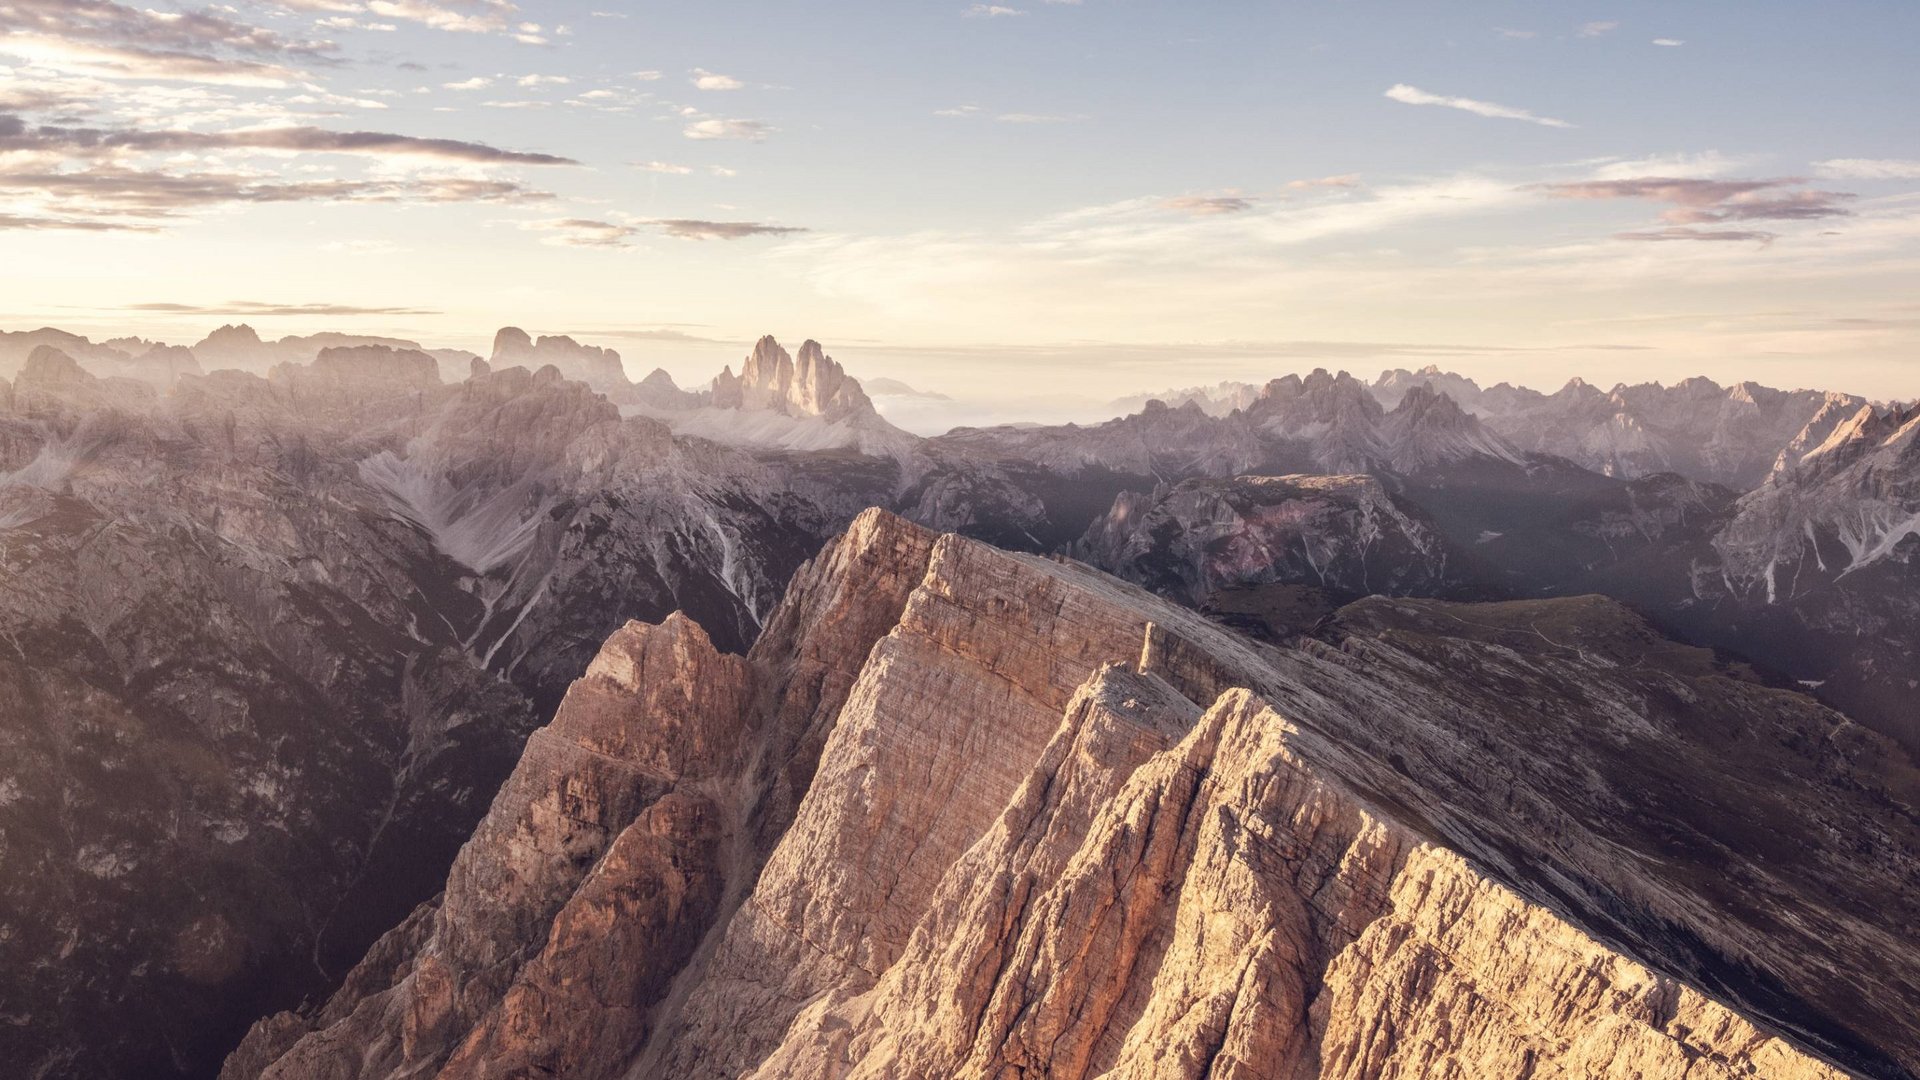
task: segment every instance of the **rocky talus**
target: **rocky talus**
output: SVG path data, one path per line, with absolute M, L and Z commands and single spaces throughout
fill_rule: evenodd
M 1586 1077 L 1909 1077 L 1920 1064 L 1920 963 L 1913 889 L 1920 782 L 1902 751 L 1814 702 L 1656 634 L 1623 608 L 1598 598 L 1478 605 L 1376 598 L 1345 607 L 1315 636 L 1268 648 L 1079 564 L 1012 554 L 870 511 L 804 569 L 746 658 L 724 656 L 684 617 L 616 632 L 529 750 L 456 863 L 443 894 L 385 937 L 329 1003 L 262 1021 L 228 1062 L 223 1077 Z

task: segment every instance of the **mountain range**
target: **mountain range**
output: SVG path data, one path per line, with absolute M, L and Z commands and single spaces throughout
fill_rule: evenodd
M 861 384 L 811 340 L 792 353 L 767 337 L 705 387 L 683 390 L 662 370 L 632 382 L 613 350 L 503 328 L 488 357 L 388 338 L 281 338 L 225 326 L 189 348 L 39 331 L 0 337 L 0 674 L 13 708 L 0 767 L 0 953 L 0 1056 L 36 1075 L 369 1076 L 682 1075 L 1252 1075 L 1283 1058 L 1305 1075 L 1576 1073 L 1695 1063 L 1703 1075 L 1912 1076 L 1920 1066 L 1912 938 L 1920 608 L 1920 413 L 1845 395 L 1707 383 L 1533 392 L 1427 369 L 1363 380 L 1324 371 L 1174 396 L 1099 425 L 968 427 L 926 439 L 889 424 Z

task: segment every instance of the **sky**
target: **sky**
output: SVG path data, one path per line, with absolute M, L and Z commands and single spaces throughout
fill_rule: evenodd
M 518 0 L 242 0 L 207 7 L 108 0 L 0 0 L 0 329 L 54 325 L 99 338 L 129 333 L 188 345 L 219 323 L 247 321 L 267 337 L 327 330 L 387 334 L 485 352 L 495 328 L 509 324 L 619 348 L 636 378 L 657 365 L 696 384 L 762 334 L 817 339 L 853 370 L 1039 418 L 1124 394 L 1325 367 L 1362 374 L 1430 364 L 1552 390 L 1576 374 L 1598 384 L 1708 377 L 1920 397 L 1920 69 L 1920 5 L 1906 0 L 1590 0 L 1268 0 L 839 0 L 829 3 Z

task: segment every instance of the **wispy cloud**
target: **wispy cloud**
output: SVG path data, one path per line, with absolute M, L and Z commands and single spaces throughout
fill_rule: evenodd
M 1592 21 L 1582 24 L 1577 31 L 1578 36 L 1584 38 L 1593 38 L 1607 35 L 1620 27 L 1620 21 Z
M 117 232 L 159 232 L 159 227 L 151 223 L 103 219 L 37 216 L 0 212 L 0 230 L 44 231 Z
M 364 306 L 322 303 L 274 303 L 251 301 L 231 301 L 224 304 L 197 304 L 162 302 L 130 304 L 128 310 L 152 313 L 194 315 L 259 317 L 278 316 L 356 317 L 361 316 L 425 316 L 442 314 L 439 310 L 411 307 L 387 306 Z
M 1287 183 L 1286 188 L 1293 190 L 1305 190 L 1321 188 L 1348 189 L 1359 187 L 1361 182 L 1359 174 L 1340 174 L 1311 179 L 1296 179 Z
M 737 118 L 706 118 L 692 121 L 685 126 L 683 133 L 686 138 L 698 140 L 721 140 L 764 141 L 775 129 L 763 121 Z
M 1406 84 L 1397 84 L 1385 91 L 1385 96 L 1394 101 L 1416 106 L 1438 106 L 1463 111 L 1490 118 L 1519 120 L 1553 128 L 1570 128 L 1575 125 L 1563 120 L 1540 116 L 1524 109 L 1467 98 L 1434 94 Z
M 572 159 L 550 154 L 508 150 L 476 142 L 368 131 L 337 132 L 309 126 L 270 127 L 219 132 L 79 128 L 48 126 L 31 127 L 17 116 L 0 115 L 0 151 L 53 151 L 86 155 L 123 151 L 154 153 L 187 151 L 250 150 L 368 155 L 377 157 L 410 156 L 471 163 L 555 166 L 579 164 Z
M 1161 205 L 1169 209 L 1196 215 L 1205 216 L 1241 213 L 1253 209 L 1255 202 L 1251 197 L 1233 195 L 1203 196 L 1199 195 L 1186 195 L 1164 199 Z
M 517 7 L 504 0 L 372 0 L 367 0 L 366 10 L 379 16 L 404 20 L 451 32 L 519 34 L 513 19 Z M 339 0 L 288 0 L 290 6 L 336 8 L 340 6 Z
M 633 162 L 633 167 L 645 172 L 672 175 L 689 175 L 694 171 L 692 167 L 684 165 L 661 161 Z
M 1819 176 L 1835 179 L 1887 180 L 1901 180 L 1920 179 L 1920 160 L 1870 159 L 1857 159 L 1831 159 L 1814 163 Z
M 656 219 L 649 222 L 666 235 L 684 239 L 702 240 L 709 239 L 733 240 L 764 236 L 779 236 L 807 232 L 806 228 L 753 222 L 699 220 L 695 219 Z
M 1675 48 L 1683 46 L 1685 43 L 1682 39 L 1666 38 L 1655 38 L 1651 43 L 1656 46 Z
M 554 218 L 519 222 L 518 227 L 524 230 L 543 232 L 550 234 L 543 242 L 561 246 L 604 248 L 625 248 L 633 246 L 631 241 L 642 232 L 637 226 L 628 223 L 582 218 Z
M 741 89 L 745 84 L 735 77 L 698 68 L 692 70 L 692 83 L 698 89 L 710 91 L 729 91 Z
M 963 11 L 963 16 L 977 18 L 992 18 L 1022 16 L 1026 15 L 1027 11 L 1006 6 L 984 3 L 975 3 Z
M 1589 200 L 1630 199 L 1668 203 L 1672 207 L 1661 214 L 1662 221 L 1680 226 L 1751 220 L 1810 220 L 1847 216 L 1851 213 L 1839 204 L 1853 196 L 1848 193 L 1811 189 L 1789 190 L 1806 182 L 1800 178 L 1738 180 L 1656 177 L 1543 184 L 1532 188 L 1554 198 Z
M 1701 229 L 1685 226 L 1672 226 L 1661 229 L 1615 233 L 1615 237 L 1622 240 L 1655 242 L 1678 241 L 1723 242 L 1756 242 L 1763 246 L 1777 239 L 1777 234 L 1765 231 L 1749 230 L 1723 230 Z

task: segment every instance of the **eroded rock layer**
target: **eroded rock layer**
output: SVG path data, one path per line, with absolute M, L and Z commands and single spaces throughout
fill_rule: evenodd
M 454 868 L 443 896 L 390 934 L 324 1007 L 263 1021 L 228 1063 L 225 1077 L 1464 1076 L 1909 1077 L 1920 1064 L 1920 953 L 1914 942 L 1917 775 L 1901 750 L 1810 700 L 1659 637 L 1623 608 L 1595 598 L 1503 604 L 1371 599 L 1342 610 L 1320 637 L 1269 649 L 1080 565 L 1006 553 L 870 511 L 801 573 L 749 656 L 725 657 L 685 618 L 616 633 L 530 749 Z

